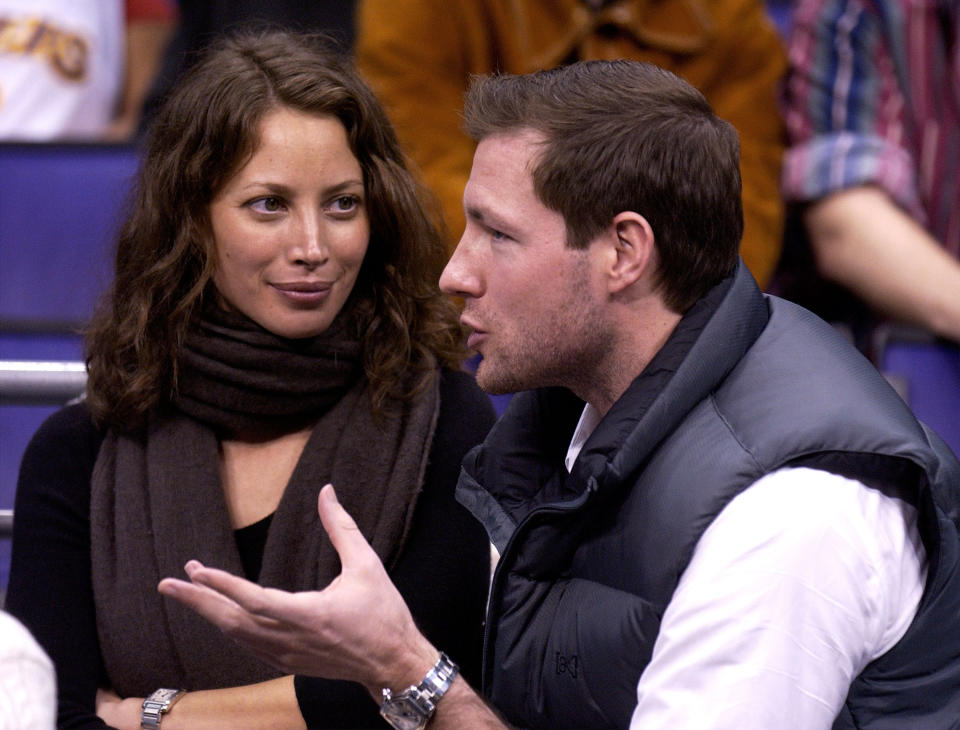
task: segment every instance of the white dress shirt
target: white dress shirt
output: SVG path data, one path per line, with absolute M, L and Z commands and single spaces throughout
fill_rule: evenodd
M 629 726 L 634 730 L 690 728 L 728 729 L 828 730 L 843 704 L 852 681 L 869 662 L 885 653 L 903 636 L 914 617 L 924 588 L 927 565 L 914 507 L 855 481 L 814 469 L 789 467 L 765 476 L 732 500 L 703 534 L 665 612 L 650 662 L 638 683 L 638 703 Z M 599 418 L 594 408 L 587 406 L 572 440 L 566 462 L 569 469 Z

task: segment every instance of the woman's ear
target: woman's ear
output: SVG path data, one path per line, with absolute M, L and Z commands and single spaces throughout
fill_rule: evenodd
M 614 249 L 609 259 L 610 265 L 607 271 L 609 293 L 616 293 L 625 290 L 644 277 L 651 279 L 655 259 L 654 234 L 650 225 L 645 217 L 632 211 L 624 211 L 614 217 L 612 224 L 612 235 L 609 240 Z

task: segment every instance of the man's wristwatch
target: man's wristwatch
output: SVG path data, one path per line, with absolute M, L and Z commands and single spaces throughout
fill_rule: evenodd
M 380 713 L 395 730 L 423 730 L 434 713 L 438 702 L 451 686 L 458 672 L 458 667 L 442 652 L 437 663 L 430 669 L 421 683 L 394 696 L 389 688 L 382 689 L 383 698 Z
M 160 726 L 161 716 L 169 711 L 172 706 L 187 692 L 182 689 L 161 688 L 156 690 L 143 700 L 141 718 L 141 730 L 157 730 Z

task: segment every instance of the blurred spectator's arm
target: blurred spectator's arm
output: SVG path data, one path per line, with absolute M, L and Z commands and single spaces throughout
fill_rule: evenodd
M 783 184 L 787 200 L 810 204 L 804 216 L 815 260 L 821 275 L 851 290 L 873 307 L 893 317 L 922 326 L 935 333 L 960 341 L 960 265 L 924 227 L 926 216 L 919 193 L 917 160 L 905 141 L 913 123 L 905 116 L 911 104 L 901 84 L 897 56 L 878 5 L 850 0 L 804 0 L 797 5 L 790 47 L 790 74 L 786 91 L 786 117 L 792 145 L 785 160 Z
M 176 12 L 173 0 L 126 0 L 125 42 L 125 64 L 124 83 L 116 114 L 104 134 L 105 140 L 121 142 L 130 140 L 138 127 L 144 100 L 158 72 L 165 50 L 175 28 Z
M 844 285 L 876 309 L 902 320 L 918 325 L 960 343 L 960 263 L 946 252 L 931 236 L 880 189 L 864 186 L 834 193 L 810 207 L 804 217 L 819 271 L 825 278 Z

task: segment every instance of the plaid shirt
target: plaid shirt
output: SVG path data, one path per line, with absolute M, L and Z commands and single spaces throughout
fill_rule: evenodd
M 880 186 L 953 254 L 960 257 L 960 46 L 960 0 L 800 0 L 796 11 L 789 53 L 791 68 L 786 91 L 785 114 L 792 145 L 786 156 L 783 181 L 787 201 L 814 201 L 834 191 L 868 183 Z

